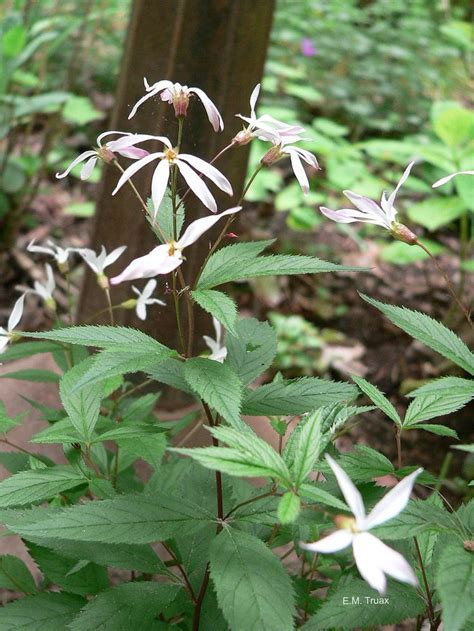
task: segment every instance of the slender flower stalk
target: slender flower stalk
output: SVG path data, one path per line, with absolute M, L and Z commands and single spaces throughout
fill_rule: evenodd
M 335 476 L 346 501 L 353 513 L 354 517 L 340 516 L 335 520 L 340 529 L 315 543 L 301 544 L 303 549 L 321 553 L 334 553 L 352 545 L 355 561 L 359 572 L 369 585 L 383 595 L 386 590 L 386 575 L 414 586 L 418 584 L 415 574 L 403 556 L 385 544 L 368 531 L 388 521 L 403 511 L 407 504 L 417 476 L 422 472 L 421 467 L 409 475 L 400 482 L 381 499 L 367 517 L 361 495 L 346 473 L 330 456 L 325 456 Z

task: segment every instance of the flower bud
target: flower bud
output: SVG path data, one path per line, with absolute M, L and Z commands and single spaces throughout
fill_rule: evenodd
M 67 260 L 64 262 L 58 262 L 57 265 L 58 268 L 61 273 L 66 274 L 68 273 L 70 269 L 68 261 Z
M 52 298 L 47 298 L 45 301 L 46 306 L 53 312 L 57 312 L 56 311 L 57 306 L 55 300 Z
M 335 524 L 338 529 L 345 529 L 350 530 L 355 533 L 356 529 L 356 521 L 353 517 L 345 515 L 336 515 L 333 520 Z
M 269 149 L 265 155 L 261 158 L 261 164 L 268 166 L 272 165 L 282 158 L 283 154 L 279 145 L 275 145 L 270 149 Z
M 247 144 L 250 143 L 253 138 L 252 132 L 247 128 L 242 130 L 238 132 L 234 138 L 232 140 L 232 144 L 242 146 Z
M 101 160 L 109 164 L 114 162 L 115 158 L 115 155 L 106 145 L 97 149 L 97 154 Z
M 184 118 L 187 116 L 187 112 L 189 104 L 189 93 L 182 89 L 173 94 L 172 101 L 176 117 L 179 118 Z
M 120 305 L 121 307 L 127 309 L 133 309 L 136 307 L 137 301 L 136 299 L 132 298 L 120 303 Z
M 394 221 L 391 226 L 391 231 L 394 237 L 399 240 L 410 245 L 415 245 L 418 240 L 417 236 L 407 227 L 405 225 L 398 222 Z
M 106 274 L 101 273 L 96 276 L 98 284 L 102 289 L 106 290 L 110 287 L 108 278 L 104 275 Z

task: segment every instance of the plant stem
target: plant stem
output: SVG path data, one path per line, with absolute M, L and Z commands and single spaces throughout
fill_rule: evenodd
M 443 485 L 443 482 L 446 477 L 450 467 L 453 457 L 452 452 L 448 452 L 443 460 L 435 487 L 435 491 L 438 493 Z
M 197 603 L 197 599 L 194 593 L 193 589 L 186 572 L 184 568 L 177 558 L 172 549 L 165 542 L 161 542 L 162 545 L 168 553 L 172 558 L 176 566 L 180 572 L 185 584 L 186 589 L 193 603 Z
M 125 392 L 117 399 L 117 403 L 119 403 L 123 398 L 127 397 L 146 386 L 153 382 L 153 379 L 149 378 L 151 379 L 146 379 L 145 381 L 138 385 L 134 387 L 130 390 Z
M 396 429 L 396 438 L 397 460 L 397 467 L 399 470 L 402 466 L 402 460 L 401 439 L 401 428 L 397 426 Z
M 240 508 L 244 506 L 252 503 L 261 499 L 274 495 L 274 491 L 272 490 L 270 491 L 262 494 L 251 498 L 236 505 L 224 516 L 224 520 L 227 520 L 231 514 L 232 514 Z
M 433 631 L 439 626 L 436 624 L 434 611 L 431 594 L 423 562 L 421 553 L 418 542 L 416 537 L 413 537 L 416 550 L 418 560 L 423 579 L 423 581 L 427 597 L 428 612 L 428 616 L 430 621 L 431 629 Z
M 115 322 L 114 321 L 113 306 L 111 301 L 110 288 L 108 287 L 104 289 L 104 291 L 106 296 L 108 308 L 109 318 L 110 316 L 110 322 L 111 326 L 114 326 Z
M 469 310 L 462 302 L 454 288 L 447 274 L 443 268 L 439 263 L 434 255 L 430 251 L 430 250 L 419 241 L 416 241 L 416 245 L 418 245 L 421 249 L 427 253 L 432 260 L 436 266 L 438 270 L 443 277 L 446 283 L 448 290 L 461 310 L 465 317 L 471 328 L 474 328 L 473 322 L 471 321 L 470 312 Z

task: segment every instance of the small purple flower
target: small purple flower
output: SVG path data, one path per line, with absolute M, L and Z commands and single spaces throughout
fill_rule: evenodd
M 317 52 L 312 40 L 306 37 L 301 40 L 300 45 L 300 49 L 302 54 L 306 57 L 312 57 L 316 56 Z

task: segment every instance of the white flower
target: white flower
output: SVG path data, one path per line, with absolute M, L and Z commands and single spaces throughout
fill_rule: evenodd
M 474 175 L 474 171 L 470 170 L 466 170 L 468 171 L 460 171 L 453 173 L 438 180 L 431 187 L 436 188 L 445 184 L 451 180 L 453 178 L 459 175 Z
M 285 140 L 288 142 L 295 142 L 302 139 L 300 134 L 305 132 L 304 128 L 299 126 L 291 125 L 284 123 L 267 114 L 257 117 L 255 109 L 256 104 L 260 91 L 261 85 L 257 84 L 250 97 L 250 116 L 246 117 L 240 114 L 235 115 L 249 124 L 248 127 L 238 133 L 233 139 L 233 143 L 241 145 L 246 144 L 256 137 L 262 140 L 270 141 L 275 144 L 279 144 Z
M 24 304 L 25 295 L 23 294 L 16 302 L 12 311 L 9 317 L 7 328 L 0 327 L 0 353 L 2 353 L 9 342 L 13 339 L 14 335 L 13 332 L 16 327 L 20 321 L 23 314 Z
M 114 263 L 121 255 L 125 250 L 127 246 L 121 246 L 112 251 L 110 254 L 107 254 L 105 247 L 102 245 L 100 254 L 98 256 L 93 250 L 86 248 L 76 250 L 79 251 L 78 252 L 89 267 L 94 271 L 97 276 L 104 276 L 104 269 Z
M 194 243 L 222 217 L 236 213 L 240 211 L 242 207 L 233 207 L 217 215 L 201 218 L 191 223 L 185 231 L 182 237 L 176 242 L 173 241 L 156 247 L 146 255 L 138 258 L 132 261 L 121 274 L 111 279 L 111 284 L 118 284 L 122 282 L 142 278 L 150 278 L 162 274 L 166 274 L 174 270 L 182 264 L 184 258 L 182 253 L 183 249 Z
M 329 218 L 337 222 L 344 223 L 360 222 L 376 224 L 389 230 L 393 230 L 395 220 L 397 213 L 394 204 L 396 196 L 400 188 L 408 177 L 412 168 L 415 163 L 411 162 L 405 170 L 396 187 L 387 200 L 385 193 L 382 194 L 380 205 L 368 198 L 348 190 L 343 191 L 344 195 L 352 202 L 357 209 L 343 209 L 336 211 L 323 207 L 320 208 L 321 212 Z
M 60 179 L 66 177 L 75 166 L 82 162 L 85 162 L 80 173 L 80 178 L 84 180 L 88 179 L 92 173 L 99 158 L 106 162 L 112 162 L 115 158 L 114 153 L 133 159 L 139 159 L 148 155 L 148 151 L 135 147 L 137 143 L 147 140 L 153 140 L 157 137 L 146 134 L 132 134 L 127 132 L 113 131 L 107 131 L 98 136 L 97 141 L 98 147 L 93 150 L 89 150 L 82 153 L 76 158 L 71 163 L 63 173 L 57 173 L 56 178 Z M 123 137 L 103 145 L 102 141 L 107 135 L 117 134 Z
M 114 195 L 136 172 L 154 160 L 160 160 L 153 174 L 151 194 L 154 206 L 155 216 L 163 198 L 170 176 L 172 164 L 176 166 L 193 192 L 211 212 L 217 212 L 217 204 L 211 193 L 197 173 L 201 173 L 215 183 L 218 187 L 229 195 L 233 194 L 231 184 L 220 171 L 200 158 L 187 154 L 179 154 L 173 149 L 169 140 L 164 137 L 157 137 L 166 147 L 165 151 L 152 153 L 139 160 L 126 169 L 120 178 L 112 194 Z
M 177 117 L 186 116 L 189 99 L 192 94 L 196 95 L 201 101 L 205 109 L 209 120 L 215 131 L 223 130 L 224 125 L 220 114 L 216 107 L 209 97 L 201 89 L 194 87 L 190 87 L 167 80 L 161 80 L 150 86 L 145 77 L 144 82 L 147 94 L 140 99 L 134 106 L 128 118 L 130 119 L 134 116 L 138 109 L 146 100 L 159 94 L 161 99 L 173 105 Z
M 135 308 L 138 317 L 142 320 L 146 320 L 147 311 L 146 306 L 153 304 L 165 305 L 166 303 L 158 299 L 151 297 L 157 285 L 157 280 L 151 279 L 145 286 L 143 290 L 141 291 L 133 285 L 132 289 L 137 296 Z
M 215 334 L 215 339 L 205 335 L 204 334 L 203 338 L 206 344 L 211 351 L 211 353 L 208 358 L 219 362 L 223 362 L 227 355 L 227 350 L 226 346 L 222 343 L 222 334 L 223 332 L 221 323 L 214 317 L 212 318 Z
M 45 264 L 46 276 L 46 281 L 44 284 L 37 281 L 34 282 L 33 288 L 20 286 L 16 288 L 24 292 L 24 295 L 29 294 L 35 294 L 41 298 L 52 310 L 56 310 L 56 304 L 53 295 L 56 285 L 53 270 L 50 264 Z
M 312 167 L 319 169 L 319 166 L 316 157 L 308 151 L 292 145 L 287 145 L 288 139 L 281 141 L 268 150 L 261 160 L 261 163 L 269 167 L 286 155 L 289 155 L 294 173 L 305 195 L 309 192 L 309 182 L 302 164 L 301 160 L 303 160 Z
M 55 244 L 52 240 L 48 240 L 47 242 L 50 247 L 40 246 L 35 245 L 33 239 L 27 247 L 27 251 L 35 253 L 40 253 L 47 254 L 53 257 L 56 261 L 59 266 L 63 266 L 67 261 L 70 253 L 75 251 L 75 248 L 63 248 Z
M 400 513 L 407 505 L 416 478 L 422 471 L 421 467 L 403 479 L 379 501 L 368 516 L 365 515 L 365 510 L 361 495 L 346 473 L 330 456 L 325 456 L 335 476 L 346 501 L 353 513 L 354 517 L 342 517 L 340 521 L 342 528 L 317 542 L 301 545 L 304 549 L 321 553 L 333 553 L 352 545 L 355 562 L 360 573 L 370 586 L 383 595 L 386 590 L 386 574 L 400 581 L 416 586 L 417 580 L 415 573 L 402 555 L 386 545 L 367 531 L 388 521 Z

